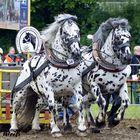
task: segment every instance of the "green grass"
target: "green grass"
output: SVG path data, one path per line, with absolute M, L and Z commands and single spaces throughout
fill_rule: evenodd
M 125 115 L 125 119 L 140 119 L 140 105 L 130 105 L 126 110 Z M 91 109 L 93 112 L 94 116 L 97 116 L 98 112 L 98 110 L 99 110 L 97 105 L 93 104 L 91 107 Z M 110 111 L 111 106 L 110 104 L 108 111 L 109 109 Z

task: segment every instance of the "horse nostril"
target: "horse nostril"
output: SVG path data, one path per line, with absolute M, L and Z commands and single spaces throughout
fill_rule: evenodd
M 73 53 L 72 51 L 72 55 L 75 55 L 74 51 Z

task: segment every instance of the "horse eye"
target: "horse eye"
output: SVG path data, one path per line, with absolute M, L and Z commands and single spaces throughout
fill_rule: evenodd
M 120 36 L 116 36 L 116 39 L 119 40 L 120 40 Z
M 63 34 L 66 35 L 67 35 L 67 32 L 64 31 Z

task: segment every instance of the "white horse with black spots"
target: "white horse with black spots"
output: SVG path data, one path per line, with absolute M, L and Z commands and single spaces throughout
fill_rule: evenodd
M 82 72 L 82 82 L 84 94 L 83 95 L 83 106 L 86 110 L 87 116 L 87 120 L 90 128 L 95 132 L 100 132 L 96 128 L 96 126 L 100 127 L 104 125 L 105 121 L 106 113 L 109 103 L 110 96 L 112 95 L 113 99 L 113 105 L 108 118 L 109 126 L 115 125 L 119 123 L 119 122 L 123 117 L 124 112 L 126 108 L 129 104 L 129 100 L 127 87 L 126 82 L 128 76 L 130 75 L 131 69 L 129 65 L 131 59 L 130 44 L 130 37 L 128 21 L 125 19 L 114 18 L 112 19 L 108 19 L 105 23 L 101 24 L 100 28 L 92 38 L 93 40 L 93 49 L 88 48 L 84 48 L 82 52 L 82 59 L 78 69 Z M 96 101 L 100 109 L 100 111 L 96 119 L 94 119 L 93 114 L 90 109 L 91 103 Z M 64 123 L 70 127 L 68 114 L 64 106 Z M 39 128 L 39 115 L 40 109 L 36 110 L 36 114 L 34 119 L 34 123 Z M 42 108 L 43 102 L 41 98 L 38 100 L 37 107 L 41 106 Z
M 17 135 L 18 126 L 20 125 L 20 120 L 18 120 L 18 116 L 22 117 L 22 125 L 27 121 L 32 119 L 34 115 L 33 110 L 35 111 L 35 105 L 38 97 L 42 99 L 44 103 L 48 105 L 51 113 L 51 120 L 50 124 L 51 128 L 51 133 L 55 136 L 61 136 L 60 130 L 57 125 L 56 118 L 56 103 L 55 105 L 56 97 L 63 93 L 62 97 L 67 93 L 74 94 L 77 99 L 76 104 L 77 102 L 77 108 L 79 109 L 78 130 L 82 132 L 86 130 L 85 121 L 83 115 L 83 111 L 81 110 L 82 96 L 82 88 L 81 73 L 79 69 L 79 63 L 78 59 L 80 58 L 80 32 L 79 28 L 76 23 L 77 17 L 67 14 L 60 14 L 55 18 L 55 22 L 53 23 L 46 29 L 42 33 L 42 38 L 44 42 L 45 49 L 45 53 L 37 54 L 30 59 L 31 60 L 26 61 L 14 87 L 13 91 L 14 95 L 13 102 L 13 112 L 11 122 L 10 135 Z M 32 129 L 38 129 L 38 124 L 33 122 L 37 121 L 35 117 L 32 124 Z M 21 110 L 23 116 L 20 115 Z M 35 98 L 36 94 L 39 96 Z M 26 106 L 23 107 L 24 102 Z M 22 101 L 26 100 L 26 102 Z M 42 70 L 39 69 L 42 68 Z
M 111 111 L 109 112 L 108 117 L 109 126 L 114 126 L 118 124 L 123 117 L 125 110 L 128 106 L 130 102 L 128 95 L 127 82 L 126 84 L 127 79 L 130 75 L 131 71 L 130 63 L 131 59 L 130 42 L 130 37 L 128 21 L 126 19 L 114 18 L 110 18 L 105 22 L 101 24 L 97 32 L 93 35 L 92 40 L 93 38 L 93 45 L 92 50 L 83 52 L 82 55 L 84 59 L 88 61 L 91 57 L 93 54 L 95 66 L 89 69 L 89 67 L 83 75 L 83 87 L 85 96 L 84 97 L 83 101 L 87 112 L 87 116 L 88 120 L 90 126 L 94 128 L 96 123 L 96 126 L 100 127 L 105 125 L 105 122 L 106 112 L 108 108 L 110 101 L 110 99 L 111 95 L 113 99 Z M 98 105 L 100 109 L 99 113 L 95 121 L 93 115 L 94 114 L 90 111 L 91 103 L 96 100 Z M 101 95 L 103 96 L 98 96 Z

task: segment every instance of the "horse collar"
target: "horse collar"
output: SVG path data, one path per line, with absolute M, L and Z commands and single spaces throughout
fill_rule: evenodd
M 104 70 L 110 72 L 119 72 L 124 70 L 127 66 L 128 65 L 115 65 L 106 61 L 102 56 L 99 50 L 95 49 L 93 49 L 93 56 L 94 60 L 98 63 L 99 67 Z
M 71 63 L 71 61 L 70 63 L 71 59 L 69 59 L 66 61 L 60 59 L 53 53 L 52 49 L 48 48 L 46 49 L 47 57 L 47 58 L 49 61 L 54 67 L 66 69 L 74 68 L 80 64 L 80 59 L 75 61 Z

